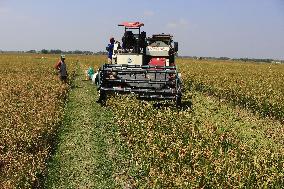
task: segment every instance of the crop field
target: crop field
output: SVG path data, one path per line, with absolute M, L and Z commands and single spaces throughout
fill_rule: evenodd
M 184 106 L 182 110 L 176 110 L 171 107 L 162 105 L 157 108 L 153 108 L 153 104 L 123 97 L 123 99 L 115 98 L 109 101 L 109 105 L 114 108 L 116 122 L 121 126 L 121 133 L 132 153 L 130 174 L 135 187 L 145 188 L 229 188 L 239 187 L 248 188 L 282 188 L 284 183 L 284 156 L 283 139 L 284 135 L 283 122 L 283 105 L 284 83 L 283 79 L 284 65 L 254 64 L 232 62 L 200 61 L 185 59 L 179 59 L 178 64 L 182 74 L 185 89 L 183 97 Z M 187 107 L 189 101 L 193 103 L 192 108 Z
M 254 112 L 258 112 L 260 115 L 283 120 L 284 116 L 284 84 L 283 80 L 284 76 L 284 66 L 277 64 L 235 63 L 237 62 L 204 61 L 184 60 L 180 60 L 181 70 L 185 75 L 185 80 L 191 80 L 187 84 L 192 83 L 194 88 L 199 91 L 209 93 L 219 98 L 225 99 L 243 107 L 251 109 Z
M 58 58 L 50 57 L 41 59 L 41 56 L 29 55 L 0 55 L 0 84 L 1 88 L 0 93 L 0 121 L 0 188 L 12 188 L 16 187 L 23 188 L 36 187 L 38 184 L 38 178 L 42 177 L 45 166 L 45 161 L 49 155 L 54 136 L 62 118 L 65 98 L 69 87 L 61 83 L 53 67 Z M 71 63 L 69 73 L 71 78 L 73 76 L 75 69 Z
M 113 96 L 107 101 L 106 106 L 98 110 L 84 104 L 81 111 L 85 110 L 92 115 L 99 115 L 99 111 L 111 112 L 112 119 L 107 121 L 103 127 L 98 127 L 100 136 L 107 136 L 106 141 L 117 141 L 126 149 L 123 156 L 113 148 L 108 152 L 108 146 L 91 146 L 85 136 L 81 144 L 87 143 L 85 151 L 102 148 L 94 151 L 104 153 L 110 157 L 107 163 L 101 163 L 101 170 L 105 171 L 110 166 L 110 177 L 114 184 L 108 188 L 281 188 L 284 184 L 284 129 L 283 125 L 284 109 L 284 65 L 244 63 L 240 62 L 178 59 L 177 63 L 182 75 L 184 89 L 182 109 L 177 109 L 172 103 L 161 103 L 140 101 L 132 96 Z M 90 90 L 91 81 L 82 81 L 84 70 L 91 66 L 97 68 L 105 61 L 105 57 L 99 56 L 67 56 L 67 63 L 70 80 L 68 84 L 61 83 L 53 67 L 59 56 L 51 55 L 41 59 L 42 55 L 0 55 L 1 90 L 0 95 L 0 188 L 35 188 L 41 186 L 49 170 L 47 164 L 54 148 L 63 137 L 57 137 L 59 128 L 69 126 L 64 123 L 65 103 L 75 99 L 67 97 L 71 90 L 85 91 L 81 86 L 88 86 L 88 94 L 98 95 Z M 90 177 L 67 179 L 70 188 L 91 188 L 96 185 L 95 180 L 102 177 L 96 172 L 95 178 L 92 184 L 84 185 Z M 111 159 L 116 160 L 118 156 L 123 158 L 122 163 L 110 165 Z M 64 161 L 58 156 L 57 160 L 63 164 L 73 158 L 66 157 Z M 102 135 L 105 127 L 109 127 L 110 134 Z M 79 77 L 79 86 L 73 86 L 74 79 Z M 72 129 L 81 128 L 87 124 L 83 122 Z M 68 148 L 68 154 L 72 157 L 72 153 L 69 149 L 76 149 L 73 144 L 72 148 Z M 93 117 L 97 122 L 106 118 Z M 83 172 L 87 174 L 88 170 L 84 168 Z M 82 120 L 87 115 L 81 115 Z M 87 125 L 89 130 L 93 125 Z M 81 152 L 75 155 L 80 157 Z M 85 156 L 83 159 L 92 159 Z M 52 171 L 51 177 L 56 174 Z M 78 93 L 79 98 L 83 96 Z

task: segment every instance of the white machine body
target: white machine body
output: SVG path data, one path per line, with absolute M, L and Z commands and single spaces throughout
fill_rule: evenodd
M 116 64 L 124 64 L 128 63 L 126 64 L 137 65 L 142 65 L 143 63 L 143 55 L 141 54 L 117 54 L 116 57 Z
M 154 57 L 168 57 L 169 55 L 170 47 L 157 47 L 147 46 L 146 49 L 146 55 Z

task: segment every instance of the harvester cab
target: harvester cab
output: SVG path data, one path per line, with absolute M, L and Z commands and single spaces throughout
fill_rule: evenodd
M 97 77 L 98 89 L 100 93 L 100 102 L 105 102 L 109 93 L 132 93 L 137 94 L 138 98 L 149 100 L 171 100 L 175 101 L 177 106 L 181 106 L 182 88 L 182 82 L 175 64 L 175 56 L 178 50 L 178 44 L 173 42 L 173 36 L 164 33 L 152 35 L 153 36 L 147 38 L 146 33 L 147 32 L 141 31 L 141 27 L 145 24 L 138 22 L 125 22 L 117 26 L 123 26 L 125 30 L 122 40 L 122 44 L 116 40 L 114 46 L 112 60 L 112 64 L 104 64 L 99 70 Z

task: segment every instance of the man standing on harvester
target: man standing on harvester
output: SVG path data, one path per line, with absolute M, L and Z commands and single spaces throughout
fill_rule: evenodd
M 112 64 L 112 58 L 114 46 L 115 40 L 112 36 L 110 39 L 110 45 L 109 43 L 107 47 L 106 48 L 106 49 L 108 52 L 108 64 Z
M 65 61 L 65 55 L 61 55 L 60 60 L 55 66 L 55 69 L 58 70 L 59 76 L 62 82 L 63 81 L 65 83 L 67 83 L 67 75 L 68 77 L 67 71 L 67 67 Z

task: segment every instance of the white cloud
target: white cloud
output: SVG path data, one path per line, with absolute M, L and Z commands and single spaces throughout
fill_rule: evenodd
M 181 19 L 174 21 L 168 23 L 167 26 L 169 28 L 185 28 L 189 25 L 188 21 L 182 18 Z
M 155 15 L 155 12 L 154 12 L 150 10 L 145 10 L 144 12 L 144 16 L 146 16 L 150 17 Z

